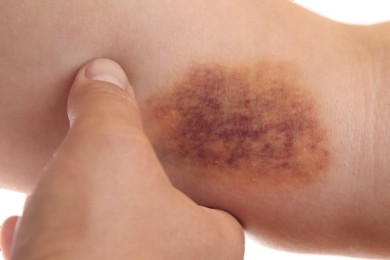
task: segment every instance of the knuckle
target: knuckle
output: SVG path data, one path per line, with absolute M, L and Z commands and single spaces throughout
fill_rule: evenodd
M 82 88 L 70 101 L 68 105 L 68 112 L 71 125 L 79 121 L 84 121 L 83 125 L 88 124 L 100 128 L 118 126 L 133 128 L 133 127 L 142 129 L 142 120 L 136 100 L 132 97 L 126 91 L 107 83 L 93 83 Z
M 73 140 L 78 140 L 77 143 L 79 145 L 83 144 L 95 151 L 100 151 L 115 152 L 121 151 L 125 153 L 133 153 L 138 156 L 143 156 L 150 153 L 153 149 L 145 133 L 140 128 L 127 125 L 121 125 L 113 123 L 107 124 L 101 124 L 101 119 L 94 117 L 90 117 L 85 120 L 77 122 L 71 129 Z M 110 154 L 106 154 L 106 156 L 113 156 Z
M 142 128 L 142 120 L 136 100 L 125 90 L 123 90 L 109 84 L 99 82 L 90 84 L 78 89 L 77 93 L 72 93 L 73 96 L 69 99 L 68 110 L 71 128 L 70 131 L 73 139 L 100 150 L 108 151 L 119 150 L 130 152 L 134 150 L 148 154 L 151 149 L 151 145 Z
M 124 90 L 114 86 L 112 84 L 100 82 L 96 82 L 89 84 L 80 89 L 80 94 L 81 98 L 86 99 L 102 99 L 103 101 L 107 101 L 107 100 L 111 101 L 122 102 L 126 104 L 134 104 L 135 106 L 135 100 Z
M 142 129 L 136 125 L 125 122 L 122 122 L 125 120 L 116 116 L 110 116 L 109 120 L 102 119 L 99 115 L 91 115 L 85 117 L 81 120 L 76 121 L 73 127 L 76 131 L 80 133 L 84 133 L 88 136 L 110 141 L 111 140 L 121 140 L 126 141 L 130 139 L 140 140 L 147 139 Z

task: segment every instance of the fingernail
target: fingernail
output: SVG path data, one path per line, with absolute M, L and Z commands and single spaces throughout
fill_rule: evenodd
M 85 75 L 88 79 L 107 82 L 115 85 L 123 89 L 126 89 L 127 83 L 127 77 L 120 65 L 113 61 L 108 59 L 99 59 L 92 61 L 88 66 L 86 70 Z

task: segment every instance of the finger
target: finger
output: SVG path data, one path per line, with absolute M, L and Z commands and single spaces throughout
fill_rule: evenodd
M 115 62 L 105 59 L 98 59 L 87 64 L 81 69 L 76 77 L 68 98 L 68 114 L 71 126 L 67 136 L 56 155 L 62 154 L 68 161 L 73 160 L 80 165 L 87 165 L 90 171 L 92 161 L 97 168 L 113 167 L 118 164 L 123 168 L 131 169 L 135 175 L 151 164 L 159 164 L 151 146 L 143 131 L 140 112 L 135 98 L 133 89 L 123 69 Z
M 201 207 L 204 211 L 206 220 L 204 221 L 209 224 L 209 233 L 208 231 L 209 238 L 209 242 L 212 246 L 209 254 L 215 254 L 215 257 L 209 259 L 243 259 L 245 246 L 244 239 L 244 232 L 242 227 L 238 220 L 228 213 L 224 211 L 220 210 Z
M 102 127 L 119 123 L 122 126 L 130 127 L 136 129 L 142 130 L 140 113 L 134 95 L 133 89 L 129 82 L 125 73 L 121 67 L 112 60 L 104 59 L 97 59 L 87 64 L 81 69 L 76 77 L 69 95 L 68 104 L 68 114 L 71 125 L 77 124 L 79 122 L 96 120 L 98 125 Z M 98 124 L 104 122 L 104 124 Z
M 1 247 L 4 258 L 6 260 L 10 259 L 12 244 L 15 232 L 17 221 L 18 223 L 18 218 L 16 215 L 5 220 L 3 224 L 2 223 L 1 234 L 1 240 L 0 238 L 1 243 Z
M 52 195 L 53 203 L 57 196 L 61 196 L 62 203 L 74 208 L 73 200 L 89 204 L 91 209 L 94 204 L 103 201 L 109 201 L 104 194 L 117 198 L 123 198 L 123 203 L 126 203 L 126 197 L 149 188 L 144 185 L 150 182 L 168 181 L 142 128 L 141 116 L 132 87 L 123 69 L 114 61 L 106 59 L 98 59 L 88 63 L 80 69 L 73 83 L 68 100 L 68 114 L 70 122 L 70 129 L 62 144 L 57 150 L 53 159 L 47 165 L 39 187 L 43 187 L 40 193 L 50 194 L 55 190 L 61 191 L 62 195 Z M 131 193 L 128 187 L 131 182 Z M 121 200 L 117 200 L 118 205 Z
M 11 252 L 12 250 L 12 246 L 14 238 L 17 233 L 18 226 L 21 218 L 17 216 L 14 216 L 7 218 L 2 225 L 1 229 L 0 230 L 0 247 L 3 254 L 4 259 L 6 260 L 10 259 Z M 28 196 L 25 200 L 24 205 L 24 210 L 27 206 L 32 196 Z
M 34 192 L 23 216 L 13 252 L 21 259 L 38 248 L 46 246 L 54 241 L 56 246 L 80 239 L 82 233 L 84 238 L 95 232 L 106 233 L 105 225 L 99 225 L 113 212 L 118 212 L 127 206 L 129 201 L 141 201 L 143 192 L 151 189 L 149 184 L 160 188 L 164 182 L 169 183 L 155 155 L 151 146 L 142 129 L 141 117 L 132 88 L 125 73 L 118 64 L 110 60 L 98 59 L 85 65 L 77 74 L 69 95 L 68 104 L 68 112 L 70 123 L 70 130 L 51 161 L 46 166 L 44 172 Z M 127 223 L 118 223 L 120 227 Z
M 132 163 L 129 167 L 134 167 L 134 163 L 140 165 L 140 155 L 147 157 L 149 164 L 157 163 L 153 150 L 142 129 L 142 124 L 141 115 L 135 98 L 133 89 L 123 69 L 116 63 L 110 60 L 104 59 L 98 59 L 87 64 L 80 70 L 75 80 L 69 95 L 68 104 L 68 112 L 71 128 L 65 141 L 69 149 L 65 149 L 67 154 L 71 154 L 79 159 L 86 158 L 90 162 L 92 156 L 97 163 L 111 162 L 109 164 L 122 163 L 124 161 L 118 162 L 118 154 L 122 154 L 126 158 L 127 162 Z M 116 153 L 107 152 L 112 148 L 118 152 Z M 132 168 L 133 172 L 138 172 L 137 169 Z

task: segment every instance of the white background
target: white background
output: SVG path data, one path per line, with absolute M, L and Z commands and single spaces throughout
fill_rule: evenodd
M 366 24 L 390 20 L 390 1 L 386 0 L 295 0 L 294 2 L 323 15 L 335 20 L 347 23 Z M 247 236 L 246 247 L 246 253 L 245 260 L 270 259 L 276 259 L 281 260 L 286 259 L 299 260 L 319 260 L 324 259 L 335 260 L 350 259 L 339 257 L 306 255 L 294 254 L 272 250 L 258 244 L 253 240 Z M 16 215 L 20 215 L 25 196 L 21 194 L 16 193 L 3 190 L 0 190 L 0 222 L 9 216 Z M 1 256 L 0 255 L 0 260 L 3 260 Z

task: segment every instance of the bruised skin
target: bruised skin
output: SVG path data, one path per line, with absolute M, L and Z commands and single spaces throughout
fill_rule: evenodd
M 215 64 L 194 64 L 171 86 L 165 87 L 166 91 L 151 96 L 147 101 L 145 116 L 146 129 L 149 133 L 158 156 L 165 163 L 194 165 L 204 170 L 198 173 L 203 178 L 231 178 L 243 180 L 253 185 L 263 182 L 276 185 L 280 182 L 287 182 L 296 185 L 303 184 L 308 185 L 312 182 L 317 182 L 327 174 L 331 161 L 331 155 L 327 129 L 321 120 L 316 101 L 309 91 L 296 82 L 296 76 L 292 69 L 286 68 L 288 64 L 262 61 L 252 66 L 235 66 Z
M 370 253 L 378 257 L 388 256 L 390 225 L 388 177 L 390 145 L 387 141 L 389 125 L 388 76 L 387 48 L 382 48 L 382 37 L 389 31 L 386 26 L 380 32 L 368 27 L 360 28 L 336 24 L 302 9 L 288 1 L 267 0 L 261 1 L 244 0 L 186 1 L 63 1 L 55 4 L 51 1 L 28 2 L 4 0 L 0 10 L 0 72 L 1 88 L 0 103 L 1 161 L 0 185 L 28 193 L 33 189 L 43 167 L 68 130 L 66 114 L 66 98 L 74 76 L 80 66 L 89 60 L 100 57 L 112 58 L 121 64 L 129 76 L 143 115 L 145 128 L 167 173 L 175 186 L 200 204 L 228 211 L 240 220 L 246 228 L 268 243 L 293 250 L 360 255 Z
M 300 243 L 304 252 L 319 243 L 312 236 L 310 225 L 303 226 L 295 222 L 307 223 L 320 217 L 315 214 L 298 214 L 285 205 L 287 200 L 292 200 L 291 207 L 302 208 L 309 211 L 314 210 L 324 202 L 319 199 L 313 206 L 305 200 L 314 196 L 323 189 L 322 183 L 328 180 L 333 161 L 331 138 L 331 131 L 323 119 L 321 107 L 300 76 L 299 70 L 292 63 L 265 60 L 252 64 L 192 63 L 170 84 L 164 85 L 163 90 L 150 95 L 141 105 L 145 130 L 153 145 L 156 153 L 173 183 L 200 204 L 225 210 L 236 216 L 247 229 L 266 239 L 271 244 L 289 248 L 290 243 Z M 310 231 L 305 234 L 299 231 L 303 229 Z
M 314 86 L 307 81 L 299 66 L 293 62 L 264 59 L 256 63 L 194 62 L 184 68 L 177 77 L 162 85 L 161 89 L 150 95 L 141 105 L 145 130 L 150 139 L 161 162 L 174 185 L 184 192 L 201 205 L 225 210 L 237 218 L 247 230 L 268 244 L 274 247 L 304 252 L 357 255 L 366 248 L 373 248 L 377 255 L 386 255 L 387 241 L 363 232 L 365 224 L 356 219 L 353 208 L 346 209 L 353 199 L 344 190 L 353 188 L 353 182 L 334 182 L 345 174 L 337 165 L 339 155 L 334 137 L 336 126 L 329 125 L 320 95 L 313 91 Z

